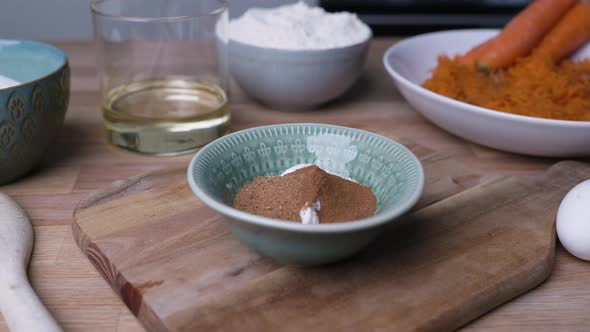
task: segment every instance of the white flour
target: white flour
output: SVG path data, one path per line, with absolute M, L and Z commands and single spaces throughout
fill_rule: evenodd
M 291 50 L 311 50 L 326 49 L 350 46 L 365 41 L 371 37 L 371 31 L 369 27 L 358 19 L 356 15 L 348 12 L 328 13 L 318 7 L 310 7 L 302 1 L 292 4 L 269 9 L 250 9 L 242 16 L 229 22 L 230 39 L 243 43 L 262 47 Z

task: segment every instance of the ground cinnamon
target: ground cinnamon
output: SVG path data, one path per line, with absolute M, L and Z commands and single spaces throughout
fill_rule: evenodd
M 242 188 L 238 193 L 233 204 L 235 208 L 258 215 L 278 219 L 301 222 L 301 209 L 319 202 L 320 207 L 318 213 L 320 223 L 329 223 L 349 221 L 365 218 L 375 214 L 377 200 L 370 188 L 332 174 L 327 173 L 317 166 L 308 166 L 283 176 L 259 177 Z

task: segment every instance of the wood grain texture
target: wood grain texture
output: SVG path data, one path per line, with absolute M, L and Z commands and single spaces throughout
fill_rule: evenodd
M 96 190 L 110 186 L 115 181 L 157 170 L 187 166 L 191 155 L 168 158 L 142 157 L 113 148 L 105 143 L 99 109 L 99 95 L 93 44 L 88 42 L 67 42 L 55 44 L 67 53 L 71 65 L 72 81 L 71 100 L 64 127 L 41 166 L 27 177 L 9 186 L 0 186 L 0 190 L 10 194 L 26 211 L 34 225 L 35 241 L 29 272 L 30 279 L 39 296 L 66 331 L 144 331 L 141 326 L 76 245 L 70 231 L 73 211 L 80 201 Z M 443 131 L 427 122 L 403 100 L 385 71 L 381 61 L 384 51 L 396 40 L 391 38 L 376 38 L 372 44 L 365 72 L 358 84 L 342 99 L 313 112 L 301 113 L 276 112 L 254 103 L 234 86 L 232 92 L 232 127 L 236 130 L 259 125 L 290 122 L 317 122 L 355 127 L 385 134 L 404 142 L 415 142 L 419 147 L 415 152 L 422 156 L 436 152 L 453 157 L 470 171 L 481 172 L 486 176 L 539 174 L 557 160 L 524 157 L 500 152 L 466 142 Z M 554 272 L 547 281 L 532 291 L 488 313 L 465 327 L 466 331 L 586 331 L 590 323 L 590 270 L 588 264 L 569 255 L 558 245 Z M 8 331 L 0 318 L 0 332 Z M 448 178 L 440 180 L 441 184 L 454 180 Z
M 262 278 L 284 267 L 249 250 L 232 237 L 218 214 L 204 206 L 191 192 L 186 181 L 186 169 L 171 169 L 133 178 L 93 195 L 81 202 L 75 213 L 75 221 L 72 226 L 75 238 L 92 263 L 124 301 L 133 313 L 151 330 L 183 330 L 182 326 L 190 323 L 190 318 L 171 318 L 178 315 L 193 315 L 190 303 L 196 307 L 196 300 L 205 296 L 214 296 L 233 287 Z M 426 149 L 410 142 L 409 146 L 421 156 L 427 176 L 426 193 L 417 206 L 425 206 L 462 191 L 476 184 L 493 178 L 468 169 L 447 156 L 437 153 L 419 154 Z M 167 317 L 185 323 L 172 323 L 165 321 Z
M 449 158 L 428 155 L 424 160 L 425 173 L 429 176 L 421 206 L 449 197 L 414 213 L 360 255 L 342 263 L 318 268 L 300 268 L 278 264 L 251 251 L 233 238 L 219 216 L 196 199 L 186 184 L 185 169 L 160 172 L 129 180 L 118 187 L 97 194 L 82 203 L 75 213 L 74 236 L 89 258 L 130 309 L 150 331 L 262 331 L 318 329 L 324 331 L 394 330 L 399 331 L 442 331 L 455 329 L 493 308 L 534 287 L 547 278 L 553 267 L 555 237 L 554 224 L 555 212 L 563 195 L 575 184 L 590 176 L 590 165 L 565 161 L 553 167 L 541 178 L 497 178 L 466 191 L 460 180 L 473 186 L 485 177 L 470 173 Z

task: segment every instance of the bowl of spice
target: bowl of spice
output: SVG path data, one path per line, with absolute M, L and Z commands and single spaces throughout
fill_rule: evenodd
M 199 151 L 192 160 L 188 169 L 188 181 L 192 190 L 201 201 L 221 214 L 232 232 L 238 239 L 260 253 L 282 262 L 303 265 L 314 265 L 334 262 L 352 255 L 360 250 L 373 240 L 384 226 L 410 210 L 421 196 L 424 184 L 424 175 L 420 162 L 408 149 L 393 140 L 368 132 L 350 128 L 319 124 L 286 124 L 252 128 L 234 133 L 214 141 Z
M 464 62 L 471 50 L 499 36 L 500 31 L 487 29 L 473 29 L 436 32 L 408 38 L 392 46 L 384 55 L 384 65 L 402 94 L 417 111 L 438 126 L 460 137 L 492 148 L 526 155 L 563 158 L 590 156 L 590 91 L 589 87 L 590 67 L 590 60 L 590 47 L 582 48 L 568 58 L 557 61 L 540 52 L 534 50 L 527 55 L 517 57 L 510 64 L 500 68 L 490 68 L 483 61 L 477 65 Z
M 315 108 L 340 96 L 348 90 L 360 76 L 366 61 L 369 43 L 372 35 L 370 28 L 353 14 L 345 12 L 329 13 L 318 7 L 310 7 L 302 2 L 268 9 L 250 9 L 238 18 L 229 21 L 229 36 L 230 72 L 237 83 L 249 96 L 275 109 L 286 110 L 306 110 Z M 227 35 L 222 32 L 218 31 L 218 35 Z

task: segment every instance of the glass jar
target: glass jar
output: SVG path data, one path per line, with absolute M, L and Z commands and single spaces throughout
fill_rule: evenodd
M 97 64 L 102 95 L 102 112 L 108 141 L 112 144 L 139 153 L 159 155 L 173 155 L 189 152 L 228 132 L 230 113 L 228 94 L 229 78 L 227 42 L 228 17 L 226 0 L 93 0 L 91 4 L 97 52 Z

